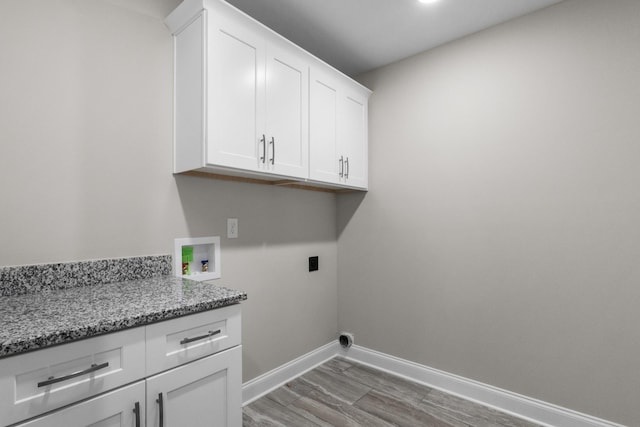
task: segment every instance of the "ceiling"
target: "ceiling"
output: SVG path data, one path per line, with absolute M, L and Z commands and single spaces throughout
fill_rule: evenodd
M 230 3 L 282 35 L 346 74 L 353 76 L 405 58 L 470 34 L 556 3 L 562 0 L 441 0 L 432 4 L 423 4 L 415 0 L 226 0 Z

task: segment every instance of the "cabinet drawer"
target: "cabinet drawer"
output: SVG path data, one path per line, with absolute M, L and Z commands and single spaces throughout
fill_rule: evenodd
M 0 410 L 3 426 L 26 419 L 131 382 L 143 377 L 145 372 L 144 347 L 145 330 L 141 327 L 23 354 L 0 360 Z
M 225 350 L 241 343 L 241 326 L 240 305 L 234 305 L 157 323 L 146 326 L 146 376 L 152 375 L 199 358 Z

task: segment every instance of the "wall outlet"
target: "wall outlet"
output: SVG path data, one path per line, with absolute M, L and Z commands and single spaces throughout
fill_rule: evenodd
M 238 238 L 238 219 L 236 218 L 228 218 L 227 221 L 227 238 Z
M 313 257 L 309 257 L 309 272 L 315 271 L 319 270 L 319 257 L 317 256 L 311 256 Z

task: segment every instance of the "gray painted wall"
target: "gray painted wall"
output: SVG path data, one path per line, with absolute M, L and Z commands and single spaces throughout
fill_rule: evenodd
M 82 0 L 3 0 L 0 5 L 0 174 L 0 266 L 172 253 L 174 237 L 221 235 L 222 239 L 222 278 L 216 283 L 247 291 L 250 298 L 243 305 L 244 380 L 248 380 L 333 340 L 337 329 L 336 204 L 335 195 L 172 175 L 172 39 L 162 20 L 180 0 Z M 239 217 L 239 240 L 226 240 L 226 217 Z M 321 270 L 312 274 L 306 271 L 309 255 L 320 255 Z
M 339 328 L 354 332 L 357 344 L 606 419 L 632 425 L 640 423 L 640 369 L 640 262 L 640 164 L 640 1 L 569 0 L 555 6 L 364 75 L 360 81 L 374 91 L 370 104 L 370 189 L 366 196 L 340 195 L 338 203 Z
M 250 299 L 243 304 L 244 380 L 250 379 L 332 340 L 338 327 L 355 332 L 358 344 L 594 415 L 633 425 L 640 419 L 636 403 L 640 381 L 636 364 L 640 353 L 638 265 L 640 194 L 633 186 L 638 181 L 640 72 L 638 19 L 640 4 L 632 0 L 573 0 L 363 76 L 362 81 L 375 91 L 371 103 L 371 189 L 367 195 L 339 195 L 337 224 L 335 199 L 332 195 L 171 175 L 171 38 L 161 19 L 180 1 L 122 0 L 4 0 L 0 7 L 0 201 L 0 266 L 169 253 L 174 237 L 222 235 L 223 278 L 218 283 L 247 291 Z M 240 239 L 224 239 L 226 217 L 240 218 Z M 320 255 L 321 271 L 306 273 L 306 257 Z

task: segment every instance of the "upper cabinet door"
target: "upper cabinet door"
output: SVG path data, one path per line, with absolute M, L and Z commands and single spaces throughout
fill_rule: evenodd
M 360 189 L 368 189 L 368 100 L 369 92 L 357 84 L 348 80 L 338 72 L 321 66 L 313 66 L 310 73 L 310 179 L 316 181 Z
M 285 44 L 269 38 L 267 32 L 247 23 L 243 17 L 212 16 L 209 31 L 209 57 L 216 59 L 209 61 L 209 95 L 207 164 L 269 173 L 300 178 L 308 178 L 308 64 L 304 57 Z
M 246 23 L 241 17 L 209 14 L 210 21 L 208 39 L 208 92 L 207 131 L 208 138 L 206 163 L 241 169 L 257 170 L 264 145 L 257 136 L 263 134 L 264 118 L 265 41 L 263 37 Z
M 310 179 L 330 183 L 339 183 L 339 156 L 337 121 L 338 115 L 338 99 L 339 95 L 337 81 L 330 74 L 322 72 L 319 68 L 313 67 L 310 72 L 310 168 L 309 175 Z
M 341 99 L 340 105 L 339 115 L 341 119 L 339 123 L 339 130 L 340 144 L 344 157 L 344 161 L 341 179 L 347 185 L 353 187 L 367 189 L 368 183 L 368 98 L 355 91 L 347 89 Z
M 308 178 L 308 80 L 309 68 L 308 63 L 304 57 L 285 44 L 275 42 L 267 44 L 266 73 L 266 104 L 265 113 L 266 119 L 265 130 L 267 155 L 265 161 L 266 170 L 282 175 L 301 178 Z

